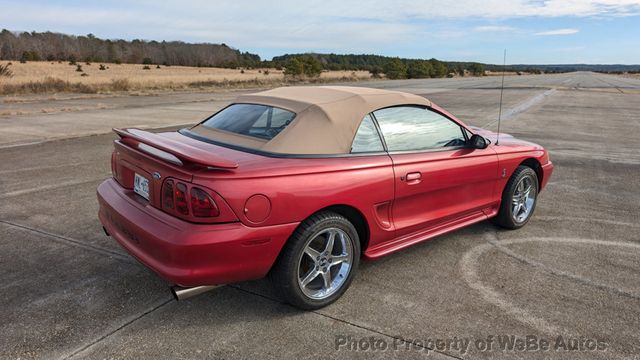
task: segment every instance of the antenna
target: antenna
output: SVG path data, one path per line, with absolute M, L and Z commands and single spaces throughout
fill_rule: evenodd
M 504 83 L 505 74 L 506 62 L 506 49 L 504 49 L 503 63 L 502 74 L 502 79 L 500 97 L 499 107 L 498 126 L 497 132 L 496 143 L 495 145 L 499 145 L 500 128 L 501 120 L 502 103 L 503 99 Z

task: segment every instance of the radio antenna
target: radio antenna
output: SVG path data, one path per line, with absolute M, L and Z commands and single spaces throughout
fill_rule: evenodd
M 502 103 L 503 99 L 504 83 L 505 74 L 506 62 L 506 49 L 504 49 L 503 62 L 502 75 L 501 88 L 500 97 L 499 108 L 498 125 L 496 141 L 495 145 L 499 145 L 500 128 L 501 120 Z

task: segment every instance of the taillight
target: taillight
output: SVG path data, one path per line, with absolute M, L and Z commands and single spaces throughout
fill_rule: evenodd
M 162 191 L 162 203 L 163 208 L 169 210 L 173 210 L 174 208 L 174 199 L 173 194 L 174 184 L 173 180 L 167 180 L 164 185 Z
M 191 187 L 191 206 L 192 212 L 195 217 L 215 217 L 219 215 L 219 210 L 216 204 L 206 192 L 196 187 Z
M 189 213 L 186 195 L 187 188 L 186 185 L 180 182 L 176 182 L 175 199 L 175 203 L 176 209 L 180 214 L 184 215 L 188 215 Z
M 232 221 L 237 219 L 231 213 L 221 216 L 221 211 L 218 205 L 214 199 L 214 192 L 205 190 L 201 187 L 191 186 L 190 184 L 169 178 L 164 181 L 161 191 L 161 206 L 164 211 L 178 217 L 195 222 L 210 222 L 206 219 L 216 218 L 215 221 Z

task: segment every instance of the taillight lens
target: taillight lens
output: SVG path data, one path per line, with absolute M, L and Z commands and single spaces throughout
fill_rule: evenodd
M 184 215 L 188 215 L 189 211 L 188 206 L 186 195 L 187 190 L 186 185 L 178 181 L 176 185 L 175 196 L 175 203 L 176 209 L 180 214 Z
M 208 191 L 200 187 L 192 186 L 188 183 L 183 182 L 172 178 L 169 178 L 164 181 L 161 191 L 161 209 L 168 213 L 188 221 L 200 222 L 235 220 L 233 217 L 221 215 L 222 214 L 218 205 L 215 200 L 211 190 Z
M 219 215 L 219 210 L 217 206 L 210 196 L 204 191 L 196 187 L 191 187 L 191 208 L 193 216 L 198 217 L 215 217 Z
M 174 208 L 174 199 L 173 194 L 174 188 L 174 184 L 173 180 L 167 180 L 164 185 L 162 191 L 162 201 L 163 207 L 164 209 L 173 210 Z

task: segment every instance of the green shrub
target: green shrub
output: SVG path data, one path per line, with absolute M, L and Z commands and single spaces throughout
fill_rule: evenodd
M 381 73 L 383 73 L 383 68 L 380 66 L 372 66 L 369 70 L 370 73 L 373 78 L 381 78 Z
M 104 64 L 100 64 L 99 66 L 99 70 L 106 70 L 106 68 Z
M 77 63 L 76 71 L 79 72 L 83 72 L 82 65 L 78 64 Z
M 148 65 L 144 65 L 142 69 L 145 70 L 150 70 L 150 67 Z
M 24 51 L 21 56 L 20 61 L 21 63 L 25 63 L 28 61 L 40 61 L 41 59 L 39 54 L 35 51 Z
M 285 66 L 284 75 L 294 77 L 307 77 L 312 78 L 319 77 L 322 71 L 322 64 L 314 57 L 310 55 L 304 55 L 290 58 L 287 62 Z
M 147 57 L 145 57 L 142 62 L 142 64 L 147 65 L 149 65 L 153 64 L 152 59 Z
M 476 76 L 483 76 L 484 74 L 484 67 L 483 65 L 478 63 L 475 63 L 471 65 L 469 69 L 472 74 Z
M 408 77 L 413 79 L 426 78 L 432 77 L 433 73 L 433 68 L 430 62 L 421 60 L 417 60 L 411 62 L 408 67 L 407 72 Z
M 433 58 L 429 60 L 429 62 L 433 69 L 433 71 L 431 77 L 435 77 L 439 78 L 444 77 L 447 75 L 447 69 L 446 65 L 442 62 Z
M 403 79 L 407 77 L 407 67 L 400 59 L 396 57 L 385 64 L 383 69 L 385 74 L 387 78 L 392 79 Z

